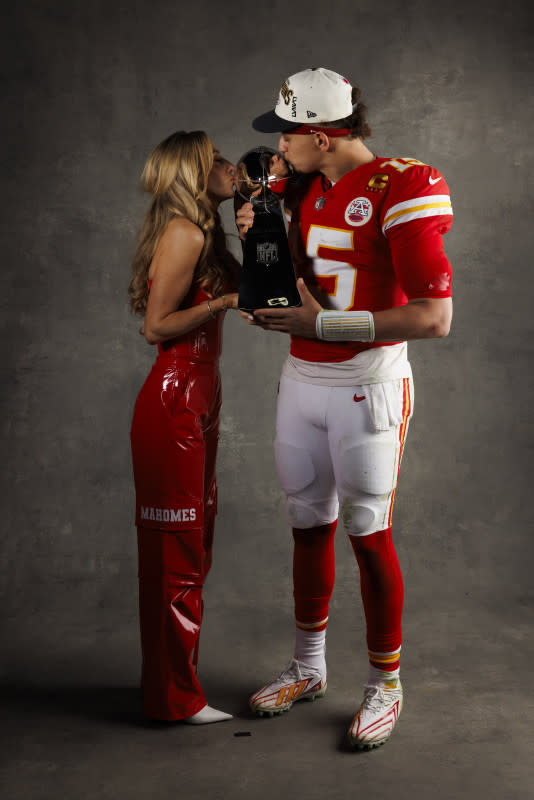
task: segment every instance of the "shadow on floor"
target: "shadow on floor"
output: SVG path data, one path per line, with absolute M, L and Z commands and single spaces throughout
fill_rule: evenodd
M 129 725 L 140 725 L 144 723 L 141 711 L 141 696 L 139 687 L 80 685 L 63 686 L 27 685 L 20 683 L 11 683 L 0 686 L 0 700 L 5 713 L 9 712 L 45 715 L 49 713 L 55 716 L 61 714 L 94 720 L 99 720 Z
M 146 719 L 142 714 L 141 691 L 138 686 L 81 685 L 40 685 L 11 681 L 0 685 L 0 703 L 5 713 L 45 715 L 49 713 L 55 716 L 62 714 L 95 721 L 105 721 L 123 725 L 151 728 L 160 728 L 171 727 L 177 723 Z M 211 705 L 229 710 L 236 716 L 244 720 L 254 718 L 247 705 L 247 687 L 222 684 L 214 678 L 205 680 L 203 687 Z

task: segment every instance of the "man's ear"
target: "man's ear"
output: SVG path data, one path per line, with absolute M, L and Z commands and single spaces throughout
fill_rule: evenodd
M 315 141 L 316 145 L 321 151 L 326 152 L 332 149 L 332 141 L 323 131 L 315 133 Z

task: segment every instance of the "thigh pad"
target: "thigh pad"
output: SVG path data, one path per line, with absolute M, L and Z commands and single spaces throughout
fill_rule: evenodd
M 316 472 L 310 452 L 302 448 L 276 440 L 274 444 L 274 450 L 277 469 L 280 482 L 283 489 L 286 494 L 294 494 L 304 489 L 308 486 L 312 484 L 316 476 Z
M 395 436 L 395 430 L 373 434 L 372 439 L 360 444 L 354 443 L 341 443 L 339 457 L 340 493 L 344 495 L 355 492 L 361 492 L 372 495 L 381 495 L 391 492 L 396 485 L 397 479 L 398 458 L 400 449 Z
M 315 468 L 310 452 L 302 448 L 279 441 L 275 441 L 275 455 L 278 473 L 282 487 L 287 497 L 286 508 L 286 514 L 288 522 L 292 527 L 306 529 L 329 523 L 337 518 L 338 503 L 332 475 L 329 479 L 326 473 L 322 479 Z

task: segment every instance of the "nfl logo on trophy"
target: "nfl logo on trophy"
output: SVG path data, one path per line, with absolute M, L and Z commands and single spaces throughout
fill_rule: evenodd
M 278 262 L 278 247 L 276 242 L 257 243 L 257 262 L 268 266 L 271 264 Z

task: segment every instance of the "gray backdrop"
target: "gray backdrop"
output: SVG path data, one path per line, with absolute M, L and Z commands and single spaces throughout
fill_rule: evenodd
M 416 400 L 394 514 L 395 537 L 406 583 L 404 671 L 413 695 L 424 687 L 421 716 L 403 722 L 410 749 L 425 764 L 425 742 L 440 741 L 439 754 L 427 769 L 427 790 L 437 769 L 444 797 L 483 792 L 467 762 L 460 768 L 449 747 L 473 745 L 489 784 L 522 798 L 529 781 L 519 772 L 533 703 L 520 687 L 533 657 L 530 632 L 532 620 L 532 233 L 533 11 L 528 1 L 431 4 L 420 0 L 244 3 L 228 2 L 32 0 L 7 3 L 2 76 L 7 102 L 2 124 L 4 189 L 2 325 L 3 535 L 1 569 L 3 644 L 1 670 L 4 684 L 25 694 L 41 687 L 136 687 L 139 671 L 135 537 L 129 431 L 133 403 L 156 352 L 137 334 L 138 321 L 128 313 L 126 292 L 135 237 L 148 202 L 137 187 L 145 157 L 160 140 L 176 129 L 206 129 L 225 156 L 235 159 L 253 145 L 277 140 L 251 131 L 250 119 L 272 106 L 283 78 L 307 66 L 327 65 L 361 86 L 374 133 L 369 145 L 378 155 L 415 157 L 440 168 L 451 188 L 456 220 L 444 243 L 454 270 L 455 314 L 449 338 L 410 344 Z M 218 470 L 220 499 L 213 570 L 206 589 L 206 620 L 202 637 L 201 674 L 215 701 L 238 714 L 247 695 L 286 663 L 292 647 L 290 540 L 271 454 L 278 373 L 289 343 L 285 337 L 249 328 L 231 312 L 225 322 L 224 397 Z M 338 570 L 329 633 L 331 688 L 351 710 L 365 676 L 366 661 L 356 568 L 342 530 L 337 537 Z M 33 797 L 46 797 L 46 764 L 58 761 L 10 741 L 15 771 L 7 773 L 14 796 L 23 784 Z M 220 796 L 247 796 L 257 774 L 253 759 L 221 753 L 233 781 Z M 190 756 L 187 789 L 215 793 L 215 764 L 204 771 Z M 402 797 L 419 784 L 405 773 L 407 752 L 399 746 L 395 792 Z M 59 770 L 73 794 L 104 797 L 107 792 Z M 279 775 L 297 763 L 286 740 L 273 751 Z M 308 796 L 330 796 L 327 766 L 307 787 Z M 129 765 L 142 797 L 147 774 L 131 766 L 142 756 L 133 752 Z M 228 232 L 235 232 L 229 203 L 223 212 Z M 512 743 L 517 762 L 496 755 Z M 109 797 L 127 795 L 127 777 Z M 435 718 L 431 736 L 424 721 Z

